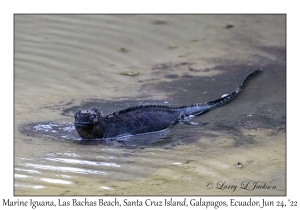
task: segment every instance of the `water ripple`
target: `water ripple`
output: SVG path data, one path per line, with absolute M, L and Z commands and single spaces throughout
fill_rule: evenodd
M 57 179 L 43 178 L 39 179 L 42 181 L 44 181 L 49 183 L 62 184 L 72 184 L 72 182 L 64 180 Z
M 114 163 L 100 162 L 100 163 L 98 162 L 82 160 L 69 159 L 61 158 L 46 158 L 44 159 L 56 162 L 61 162 L 75 164 L 81 164 L 93 166 L 106 166 L 115 167 L 119 167 L 121 166 Z
M 23 165 L 26 167 L 31 167 L 36 169 L 49 170 L 65 172 L 79 173 L 82 174 L 98 174 L 105 175 L 106 173 L 102 171 L 94 170 L 84 169 L 72 167 L 53 166 L 47 165 L 42 165 L 26 163 Z

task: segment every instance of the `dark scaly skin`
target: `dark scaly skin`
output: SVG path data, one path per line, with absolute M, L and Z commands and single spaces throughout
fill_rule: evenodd
M 173 107 L 158 105 L 143 105 L 129 108 L 112 113 L 106 116 L 102 116 L 98 108 L 93 108 L 90 110 L 80 110 L 75 113 L 75 122 L 74 124 L 77 131 L 81 138 L 86 139 L 91 139 L 112 138 L 146 133 L 164 130 L 172 127 L 180 122 L 186 122 L 192 117 L 201 115 L 205 113 L 228 103 L 237 97 L 242 91 L 250 80 L 261 72 L 261 69 L 255 71 L 249 75 L 235 91 L 216 100 L 205 103 L 185 106 L 173 108 Z

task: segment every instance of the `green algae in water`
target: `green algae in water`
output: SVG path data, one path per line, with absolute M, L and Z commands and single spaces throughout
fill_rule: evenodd
M 179 46 L 168 46 L 168 49 L 175 49 Z
M 119 51 L 125 53 L 127 53 L 129 50 L 125 48 L 120 48 Z
M 124 71 L 119 73 L 122 75 L 135 76 L 139 74 L 139 72 L 135 71 Z
M 153 23 L 153 24 L 158 25 L 166 24 L 167 22 L 166 21 L 161 19 L 156 19 L 158 20 L 154 20 Z

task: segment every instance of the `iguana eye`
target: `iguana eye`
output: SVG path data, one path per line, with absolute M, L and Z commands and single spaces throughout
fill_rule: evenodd
M 92 116 L 93 123 L 94 122 L 96 122 L 94 123 L 99 122 L 98 117 L 96 116 Z

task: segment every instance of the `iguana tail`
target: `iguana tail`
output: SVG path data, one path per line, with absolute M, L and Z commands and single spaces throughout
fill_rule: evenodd
M 200 115 L 224 105 L 235 99 L 238 95 L 242 92 L 249 81 L 263 71 L 260 69 L 253 72 L 246 77 L 246 78 L 236 90 L 229 94 L 224 95 L 220 98 L 216 100 L 201 104 L 197 104 L 176 108 L 180 110 L 182 110 L 180 117 L 183 118 L 187 118 Z

